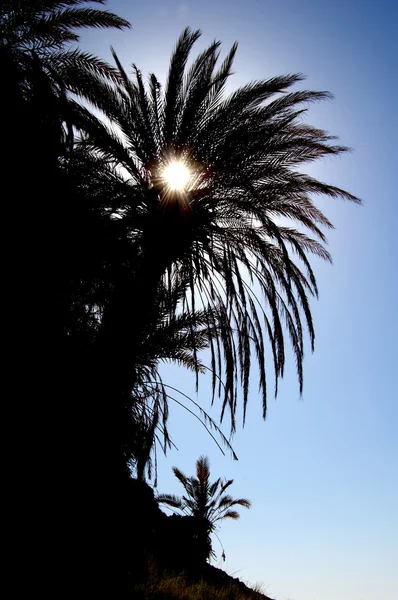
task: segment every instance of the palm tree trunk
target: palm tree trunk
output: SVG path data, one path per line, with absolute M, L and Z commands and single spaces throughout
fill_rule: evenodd
M 144 263 L 132 282 L 130 278 L 121 278 L 115 287 L 111 302 L 105 309 L 98 338 L 93 348 L 84 348 L 80 353 L 72 352 L 67 359 L 63 378 L 70 378 L 64 390 L 65 401 L 70 407 L 68 421 L 71 428 L 70 442 L 66 447 L 66 459 L 73 489 L 77 491 L 87 509 L 84 523 L 90 556 L 98 556 L 99 547 L 102 565 L 101 569 L 95 568 L 96 573 L 105 574 L 114 598 L 120 597 L 114 594 L 117 588 L 121 597 L 127 593 L 129 574 L 134 577 L 134 567 L 130 559 L 133 548 L 136 554 L 140 550 L 134 547 L 134 541 L 131 512 L 128 501 L 129 471 L 127 463 L 129 457 L 126 452 L 128 442 L 130 414 L 132 399 L 131 393 L 135 383 L 135 367 L 141 340 L 151 323 L 160 279 L 163 272 L 163 265 L 159 266 L 150 257 Z M 78 517 L 78 522 L 82 527 L 82 519 Z M 81 538 L 81 532 L 77 532 L 77 539 Z

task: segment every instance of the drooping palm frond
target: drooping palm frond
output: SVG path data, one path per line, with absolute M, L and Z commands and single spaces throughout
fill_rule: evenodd
M 121 414 L 120 431 L 126 430 L 123 441 L 125 460 L 134 471 L 138 479 L 142 479 L 146 468 L 151 479 L 152 456 L 156 454 L 157 444 L 165 453 L 173 444 L 168 428 L 169 403 L 176 403 L 197 418 L 224 455 L 223 447 L 237 459 L 230 442 L 215 422 L 198 403 L 173 387 L 164 382 L 159 372 L 159 362 L 170 362 L 194 371 L 200 371 L 203 367 L 195 355 L 198 351 L 208 346 L 210 338 L 216 335 L 216 331 L 210 331 L 207 325 L 208 320 L 205 311 L 177 313 L 172 309 L 177 305 L 179 296 L 183 291 L 179 285 L 175 280 L 173 286 L 167 289 L 160 288 L 150 322 L 136 351 L 131 390 L 125 409 Z M 176 476 L 184 479 L 185 475 L 176 472 Z M 192 405 L 190 409 L 188 403 Z
M 228 407 L 234 429 L 239 379 L 243 390 L 243 414 L 245 419 L 253 354 L 258 366 L 264 418 L 267 410 L 266 342 L 268 338 L 274 368 L 275 394 L 284 371 L 286 352 L 286 331 L 295 355 L 300 391 L 303 385 L 304 332 L 309 334 L 311 349 L 314 345 L 315 334 L 309 300 L 318 293 L 315 276 L 308 256 L 312 254 L 330 262 L 331 258 L 324 246 L 326 240 L 323 230 L 333 226 L 315 204 L 314 197 L 319 194 L 359 202 L 352 194 L 303 174 L 300 167 L 314 160 L 343 153 L 348 149 L 335 143 L 335 137 L 302 122 L 309 103 L 331 98 L 328 92 L 290 91 L 290 87 L 303 81 L 303 75 L 286 75 L 245 85 L 227 97 L 223 96 L 236 51 L 236 44 L 218 69 L 219 42 L 212 43 L 189 67 L 189 53 L 201 32 L 186 29 L 181 35 L 171 59 L 165 91 L 153 74 L 146 88 L 139 70 L 135 68 L 135 79 L 130 79 L 114 53 L 121 81 L 117 85 L 107 84 L 97 77 L 98 93 L 93 102 L 113 124 L 113 131 L 93 119 L 86 127 L 87 134 L 81 144 L 128 172 L 131 202 L 125 214 L 129 234 L 137 240 L 143 275 L 135 281 L 140 287 L 152 277 L 167 284 L 169 275 L 176 273 L 187 282 L 183 305 L 208 310 L 208 328 L 218 327 L 218 335 L 211 340 L 211 369 L 213 373 L 213 394 L 222 395 L 222 417 Z M 190 179 L 182 192 L 169 192 L 162 170 L 172 161 L 182 161 L 191 171 Z M 130 336 L 141 336 L 140 327 L 131 323 Z M 146 311 L 135 304 L 141 317 Z
M 172 508 L 181 508 L 182 502 L 180 498 L 174 495 L 168 494 L 162 494 L 157 496 L 157 502 L 168 506 Z

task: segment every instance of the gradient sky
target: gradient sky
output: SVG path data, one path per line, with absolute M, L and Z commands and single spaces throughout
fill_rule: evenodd
M 396 182 L 398 163 L 396 141 L 398 132 L 397 109 L 398 10 L 396 2 L 356 0 L 251 0 L 159 1 L 109 0 L 107 8 L 130 20 L 134 28 L 129 32 L 86 32 L 80 45 L 111 61 L 109 47 L 112 43 L 127 69 L 134 61 L 145 74 L 152 70 L 164 82 L 170 54 L 182 29 L 187 25 L 204 31 L 194 54 L 215 38 L 222 40 L 225 52 L 236 39 L 240 45 L 229 89 L 254 80 L 289 72 L 301 72 L 307 75 L 306 88 L 333 91 L 335 100 L 310 107 L 307 121 L 339 136 L 342 143 L 353 148 L 353 153 L 311 166 L 311 174 L 362 197 L 363 208 L 340 201 L 319 199 L 319 205 L 337 228 L 329 234 L 329 248 L 335 261 L 332 267 L 317 260 L 316 269 L 321 299 L 312 303 L 316 332 L 316 353 L 306 352 L 303 395 L 300 399 L 293 360 L 289 360 L 277 401 L 270 400 L 267 421 L 263 422 L 255 378 L 251 390 L 246 429 L 239 427 L 232 443 L 240 461 L 223 456 L 195 420 L 177 407 L 171 406 L 170 429 L 179 450 L 159 459 L 158 490 L 178 494 L 182 491 L 170 468 L 174 465 L 193 475 L 198 455 L 208 454 L 214 479 L 221 475 L 234 479 L 232 495 L 252 499 L 252 510 L 241 509 L 241 521 L 224 523 L 219 533 L 228 559 L 221 568 L 249 583 L 262 582 L 265 593 L 278 600 L 365 600 L 398 598 L 398 505 L 397 312 L 396 225 L 398 217 Z M 180 369 L 165 367 L 165 380 L 196 398 L 205 408 L 209 408 L 209 382 L 203 377 L 197 399 L 194 391 L 194 378 Z M 214 406 L 210 414 L 217 419 L 220 407 Z M 217 539 L 214 548 L 221 555 Z

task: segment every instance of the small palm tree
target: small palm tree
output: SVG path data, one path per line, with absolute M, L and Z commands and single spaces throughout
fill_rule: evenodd
M 235 499 L 225 491 L 232 485 L 233 479 L 225 481 L 219 478 L 211 484 L 210 479 L 210 465 L 207 456 L 200 456 L 196 463 L 196 477 L 188 477 L 177 468 L 173 466 L 173 472 L 184 488 L 186 494 L 181 497 L 170 494 L 160 494 L 157 498 L 158 503 L 167 505 L 185 515 L 194 517 L 198 522 L 198 531 L 205 535 L 204 545 L 207 549 L 206 560 L 214 553 L 211 545 L 210 534 L 214 532 L 219 521 L 229 518 L 235 520 L 239 518 L 239 513 L 232 507 L 239 506 L 251 508 L 251 502 L 245 498 Z

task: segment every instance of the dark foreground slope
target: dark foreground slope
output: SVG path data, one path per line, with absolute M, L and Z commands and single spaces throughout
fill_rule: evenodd
M 207 567 L 200 577 L 193 577 L 187 574 L 173 575 L 164 573 L 162 578 L 156 582 L 147 582 L 145 585 L 137 586 L 134 591 L 133 595 L 136 600 L 270 600 L 267 596 L 251 589 L 238 579 L 231 577 L 223 571 L 207 564 Z
M 230 576 L 222 570 L 212 566 L 201 559 L 200 550 L 195 542 L 193 522 L 190 517 L 167 516 L 160 509 L 154 498 L 153 490 L 144 483 L 132 480 L 131 513 L 134 523 L 131 529 L 134 539 L 131 556 L 133 568 L 130 574 L 130 588 L 133 598 L 139 600 L 271 600 L 267 596 L 251 589 L 238 579 Z

